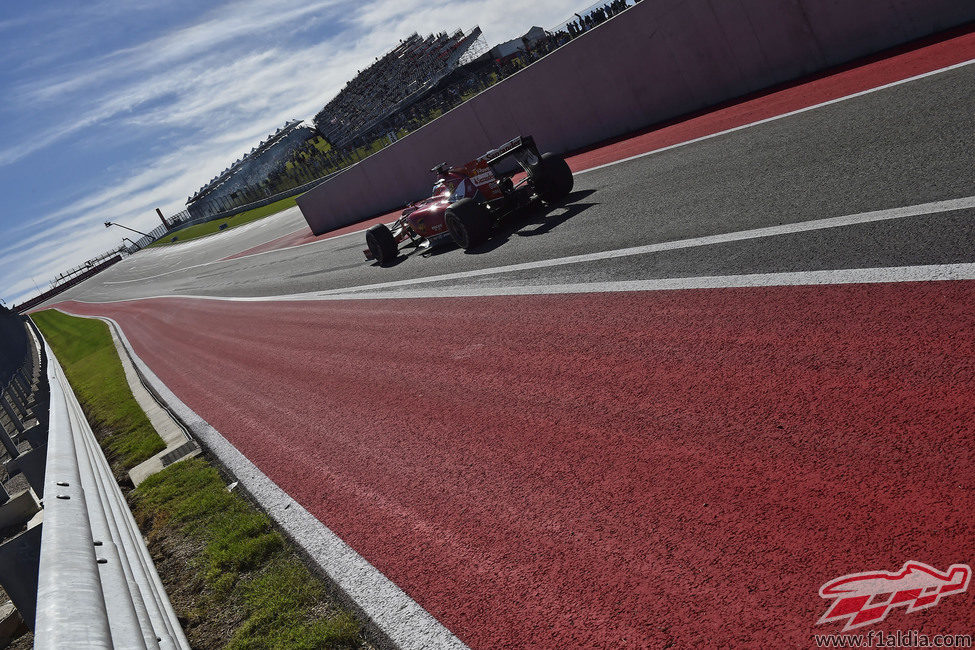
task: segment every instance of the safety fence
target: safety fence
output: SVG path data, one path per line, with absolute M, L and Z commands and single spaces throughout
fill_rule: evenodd
M 80 275 L 85 273 L 111 257 L 118 255 L 119 251 L 117 248 L 100 254 L 69 270 L 61 273 L 53 279 L 50 283 L 52 289 L 71 281 Z
M 60 294 L 83 281 L 119 262 L 122 258 L 119 251 L 115 251 L 114 256 L 104 260 L 96 265 L 89 267 L 83 272 L 73 276 L 69 279 L 59 284 L 53 286 L 53 288 L 17 305 L 13 309 L 18 312 L 22 313 Z
M 606 0 L 598 2 L 576 12 L 547 30 L 550 34 L 564 33 L 573 38 L 611 18 L 640 2 L 642 0 Z
M 44 342 L 50 399 L 43 526 L 38 573 L 34 647 L 40 650 L 68 648 L 189 648 L 188 644 L 133 517 L 61 367 Z

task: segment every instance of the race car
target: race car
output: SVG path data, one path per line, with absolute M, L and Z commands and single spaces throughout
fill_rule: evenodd
M 392 225 L 378 224 L 367 229 L 365 257 L 384 266 L 398 258 L 401 248 L 413 248 L 413 252 L 423 252 L 439 245 L 451 242 L 465 250 L 479 245 L 488 239 L 493 229 L 508 215 L 537 201 L 553 206 L 565 199 L 574 186 L 572 172 L 561 157 L 552 153 L 539 154 L 532 136 L 520 136 L 462 166 L 451 166 L 443 162 L 432 169 L 438 178 L 429 199 L 408 205 Z M 512 178 L 522 171 L 526 175 L 516 183 Z

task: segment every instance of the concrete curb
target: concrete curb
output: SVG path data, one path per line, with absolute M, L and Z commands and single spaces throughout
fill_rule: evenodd
M 160 471 L 170 464 L 199 454 L 200 450 L 189 433 L 163 405 L 159 399 L 146 387 L 143 377 L 135 367 L 129 354 L 122 343 L 114 327 L 108 327 L 117 350 L 126 379 L 134 398 L 149 420 L 153 428 L 166 445 L 164 450 L 129 470 L 128 474 L 134 486 L 138 486 L 147 477 Z

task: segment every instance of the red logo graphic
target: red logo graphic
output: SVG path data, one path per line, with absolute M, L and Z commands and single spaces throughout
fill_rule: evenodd
M 972 573 L 969 565 L 957 564 L 950 566 L 946 572 L 941 572 L 921 562 L 907 561 L 899 572 L 876 571 L 845 575 L 828 582 L 820 588 L 819 594 L 823 599 L 836 599 L 819 620 L 817 624 L 847 620 L 842 632 L 882 621 L 893 608 L 906 605 L 908 613 L 932 607 L 937 604 L 944 596 L 962 593 L 967 590 Z

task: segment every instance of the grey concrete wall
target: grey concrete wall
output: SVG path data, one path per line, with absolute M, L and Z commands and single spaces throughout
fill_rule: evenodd
M 533 135 L 542 150 L 567 151 L 606 139 L 974 20 L 975 3 L 948 0 L 646 0 L 415 132 L 299 197 L 298 205 L 314 233 L 319 234 L 424 197 L 432 182 L 428 169 L 440 161 L 464 162 L 518 135 Z

